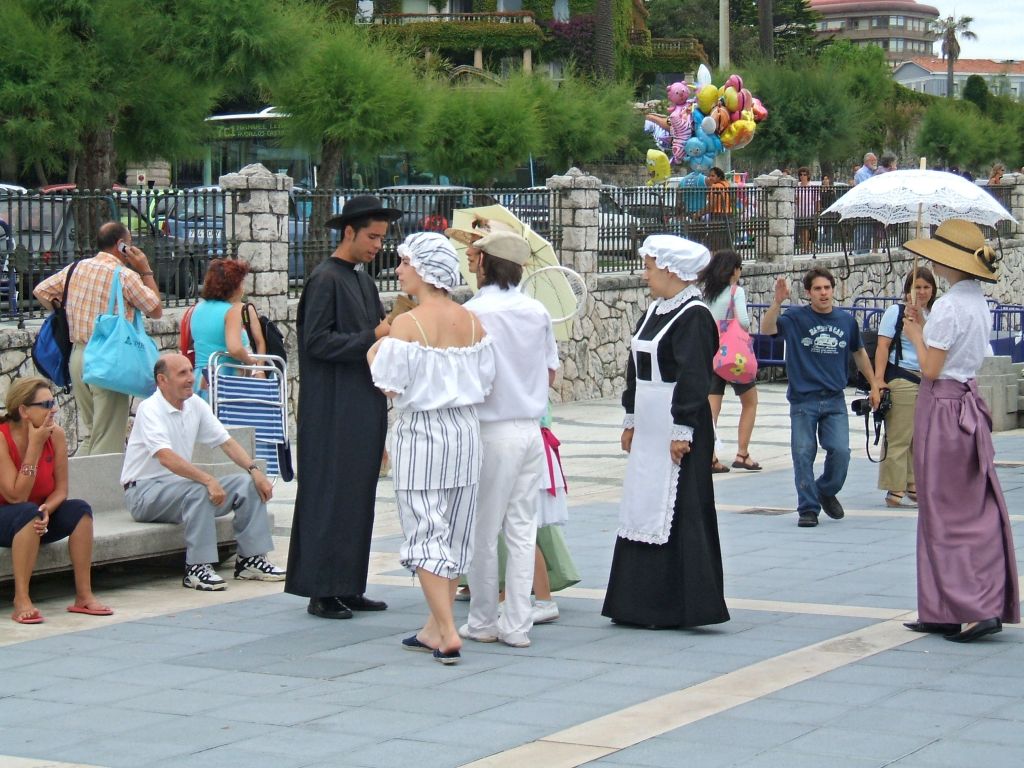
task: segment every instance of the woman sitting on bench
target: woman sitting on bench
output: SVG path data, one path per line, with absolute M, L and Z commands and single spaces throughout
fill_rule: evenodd
M 11 548 L 15 589 L 13 621 L 24 624 L 41 624 L 44 619 L 29 597 L 29 583 L 41 544 L 69 538 L 69 551 L 74 573 L 76 601 L 66 609 L 70 612 L 94 615 L 111 615 L 113 611 L 98 601 L 91 590 L 91 566 L 93 539 L 92 510 L 88 503 L 79 499 L 68 499 L 68 459 L 65 433 L 55 422 L 57 404 L 48 381 L 40 377 L 17 379 L 7 392 L 6 413 L 0 417 L 0 536 L 0 546 Z

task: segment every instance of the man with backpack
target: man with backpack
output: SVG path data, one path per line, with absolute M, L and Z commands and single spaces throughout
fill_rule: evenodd
M 159 290 L 146 254 L 132 244 L 132 234 L 120 221 L 108 221 L 99 228 L 97 239 L 99 253 L 74 265 L 73 275 L 69 281 L 70 265 L 37 285 L 33 293 L 46 309 L 52 310 L 55 302 L 61 301 L 68 283 L 66 310 L 70 340 L 73 344 L 69 365 L 72 387 L 86 436 L 77 455 L 90 455 L 124 452 L 130 402 L 128 395 L 86 384 L 82 379 L 84 350 L 92 334 L 96 318 L 107 312 L 111 297 L 110 293 L 115 271 L 121 269 L 121 283 L 125 301 L 126 319 L 131 322 L 135 311 L 142 311 L 147 317 L 160 318 L 163 311 Z

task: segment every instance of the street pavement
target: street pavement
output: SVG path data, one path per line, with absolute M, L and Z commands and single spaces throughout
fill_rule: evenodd
M 424 621 L 425 607 L 416 581 L 396 563 L 400 539 L 390 480 L 380 482 L 368 595 L 388 601 L 388 612 L 358 614 L 350 621 L 327 621 L 308 616 L 303 599 L 283 594 L 280 584 L 229 581 L 229 590 L 208 595 L 181 588 L 179 563 L 129 564 L 96 572 L 96 592 L 118 611 L 109 618 L 66 614 L 72 588 L 69 574 L 37 579 L 33 593 L 47 623 L 24 627 L 0 618 L 0 766 L 14 768 L 75 765 L 135 768 L 270 766 L 275 768 L 431 766 L 742 766 L 746 768 L 827 766 L 919 768 L 970 765 L 1021 765 L 1024 754 L 1024 633 L 1017 625 L 976 643 L 961 645 L 904 630 L 901 623 L 915 616 L 915 509 L 888 509 L 876 484 L 877 469 L 865 458 L 863 421 L 850 417 L 854 460 L 841 498 L 848 515 L 812 529 L 797 528 L 784 384 L 759 386 L 761 402 L 751 455 L 766 468 L 760 473 L 733 472 L 715 477 L 730 623 L 704 629 L 652 631 L 615 626 L 599 615 L 615 537 L 617 502 L 626 460 L 618 447 L 622 411 L 612 399 L 555 406 L 554 416 L 570 487 L 571 519 L 564 532 L 583 581 L 558 595 L 560 621 L 534 628 L 526 650 L 466 641 L 461 663 L 447 668 L 399 644 Z M 995 436 L 999 473 L 1012 515 L 1019 560 L 1024 549 L 1024 430 Z M 275 489 L 275 561 L 285 563 L 295 484 Z M 722 460 L 731 463 L 739 405 L 730 392 L 721 415 Z M 457 619 L 465 617 L 466 603 L 456 603 Z

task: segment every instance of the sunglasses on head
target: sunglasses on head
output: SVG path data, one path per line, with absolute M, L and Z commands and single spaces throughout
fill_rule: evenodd
M 57 405 L 57 401 L 53 399 L 25 404 L 29 407 L 39 407 L 43 408 L 47 410 L 51 410 Z

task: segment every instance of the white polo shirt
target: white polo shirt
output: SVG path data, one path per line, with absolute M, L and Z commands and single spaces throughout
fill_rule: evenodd
M 492 390 L 483 403 L 476 407 L 480 422 L 492 422 L 515 419 L 540 419 L 545 415 L 548 401 L 548 371 L 559 368 L 558 353 L 550 317 L 545 307 L 538 301 L 525 295 L 517 288 L 503 290 L 496 286 L 485 286 L 464 306 L 476 314 L 491 340 L 495 359 L 495 376 Z
M 211 447 L 220 446 L 230 439 L 229 433 L 214 415 L 208 403 L 198 396 L 194 395 L 185 400 L 180 411 L 166 399 L 158 390 L 139 405 L 127 446 L 121 477 L 122 484 L 145 479 L 167 476 L 177 476 L 161 464 L 154 454 L 163 449 L 170 449 L 187 461 L 191 460 L 196 441 Z

